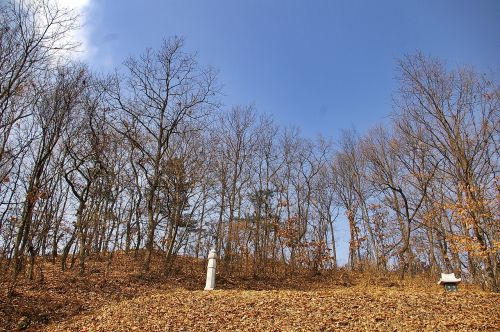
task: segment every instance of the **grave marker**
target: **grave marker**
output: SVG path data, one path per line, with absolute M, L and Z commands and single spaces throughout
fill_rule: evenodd
M 215 249 L 211 249 L 209 254 L 208 257 L 208 263 L 206 281 L 206 285 L 204 289 L 205 290 L 213 290 L 215 286 L 216 263 L 216 253 Z

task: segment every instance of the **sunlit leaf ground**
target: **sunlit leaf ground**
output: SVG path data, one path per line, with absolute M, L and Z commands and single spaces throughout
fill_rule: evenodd
M 85 276 L 79 276 L 75 270 L 61 272 L 59 263 L 41 262 L 33 281 L 21 279 L 11 298 L 6 295 L 8 280 L 0 278 L 0 331 L 22 330 L 33 331 L 289 331 L 500 331 L 500 294 L 482 291 L 479 287 L 465 283 L 461 284 L 458 293 L 446 293 L 436 284 L 436 275 L 422 274 L 400 280 L 399 274 L 381 273 L 366 268 L 362 273 L 341 269 L 312 274 L 307 271 L 264 273 L 257 277 L 245 270 L 226 274 L 222 267 L 217 271 L 216 291 L 202 291 L 205 283 L 206 261 L 179 257 L 166 275 L 160 258 L 155 256 L 152 272 L 141 273 L 141 257 L 117 252 L 111 265 L 99 258 L 89 260 Z
M 322 331 L 353 330 L 380 331 L 500 331 L 500 295 L 493 294 L 463 291 L 458 293 L 447 293 L 437 290 L 428 291 L 383 288 L 375 287 L 352 287 L 311 291 L 268 291 L 222 290 L 208 292 L 200 291 L 168 290 L 107 306 L 87 315 L 77 317 L 68 321 L 48 326 L 46 331 L 128 331 L 132 330 L 149 331 Z

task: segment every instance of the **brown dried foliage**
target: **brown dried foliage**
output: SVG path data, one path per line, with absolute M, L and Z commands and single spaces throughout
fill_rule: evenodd
M 182 257 L 177 258 L 169 274 L 164 274 L 164 263 L 157 255 L 153 261 L 152 269 L 147 275 L 141 272 L 141 258 L 118 253 L 109 267 L 106 259 L 89 259 L 88 273 L 82 277 L 76 276 L 76 272 L 60 272 L 58 265 L 40 262 L 34 282 L 23 281 L 12 298 L 6 296 L 6 281 L 1 282 L 2 291 L 0 299 L 0 330 L 18 330 L 23 328 L 32 331 L 43 329 L 49 331 L 110 331 L 149 330 L 153 331 L 240 330 L 288 331 L 373 330 L 496 330 L 500 325 L 500 295 L 482 292 L 472 286 L 462 285 L 458 294 L 446 294 L 435 284 L 435 280 L 423 275 L 401 281 L 395 275 L 379 274 L 374 271 L 354 272 L 339 270 L 312 276 L 305 271 L 298 271 L 295 277 L 282 277 L 270 274 L 257 278 L 243 273 L 228 275 L 220 270 L 217 277 L 217 292 L 202 292 L 206 261 Z

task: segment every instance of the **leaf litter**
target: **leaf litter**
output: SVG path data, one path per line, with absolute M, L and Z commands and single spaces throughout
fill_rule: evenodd
M 408 289 L 390 289 L 378 287 L 352 287 L 307 291 L 283 290 L 260 291 L 244 290 L 189 291 L 181 289 L 167 290 L 106 306 L 86 315 L 78 316 L 71 320 L 47 326 L 43 331 L 246 331 L 337 331 L 341 330 L 370 331 L 408 331 L 412 330 L 427 331 L 498 331 L 500 327 L 500 298 L 498 294 L 462 291 L 458 293 L 447 293 L 433 289 L 427 292 Z

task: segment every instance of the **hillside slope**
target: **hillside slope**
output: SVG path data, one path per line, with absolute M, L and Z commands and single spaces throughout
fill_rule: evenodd
M 470 331 L 481 330 L 498 331 L 500 327 L 500 295 L 465 291 L 451 294 L 433 289 L 427 291 L 374 287 L 341 288 L 307 291 L 275 290 L 271 291 L 233 290 L 220 290 L 211 292 L 179 290 L 167 290 L 106 306 L 90 314 L 76 317 L 68 321 L 47 326 L 44 331 L 128 331 L 133 330 L 166 331 L 325 331 L 341 330 L 400 331 L 418 330 L 423 331 Z

